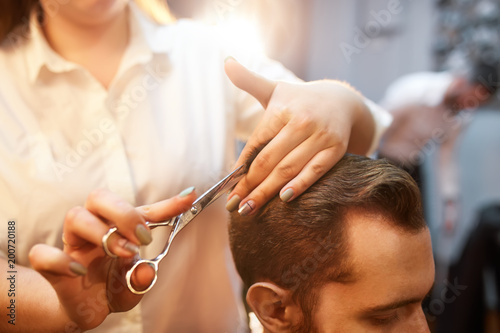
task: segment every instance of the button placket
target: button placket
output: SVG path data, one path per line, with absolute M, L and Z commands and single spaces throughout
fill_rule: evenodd
M 102 116 L 98 126 L 104 137 L 104 141 L 102 155 L 103 153 L 105 175 L 108 188 L 113 192 L 119 195 L 133 205 L 135 205 L 135 193 L 134 184 L 124 143 L 119 130 L 119 123 L 109 110 L 113 107 L 109 101 L 113 94 L 112 90 L 104 99 L 103 104 L 108 106 L 108 108 L 104 107 L 99 110 L 99 114 Z

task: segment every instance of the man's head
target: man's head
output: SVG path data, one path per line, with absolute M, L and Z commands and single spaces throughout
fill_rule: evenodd
M 445 94 L 443 101 L 444 105 L 454 112 L 457 112 L 466 109 L 474 109 L 489 101 L 496 93 L 498 86 L 498 64 L 489 64 L 482 62 L 477 62 L 472 68 L 467 75 L 456 75 L 452 81 Z
M 277 196 L 253 216 L 244 217 L 232 212 L 229 230 L 232 252 L 237 269 L 247 288 L 247 302 L 268 332 L 379 332 L 392 328 L 399 332 L 426 332 L 427 327 L 420 303 L 431 288 L 434 278 L 434 267 L 429 233 L 422 215 L 419 190 L 412 178 L 405 172 L 382 160 L 372 160 L 358 156 L 346 155 L 324 176 L 293 202 L 283 203 Z

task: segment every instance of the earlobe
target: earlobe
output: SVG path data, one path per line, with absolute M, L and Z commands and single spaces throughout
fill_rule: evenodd
M 282 288 L 272 283 L 262 282 L 252 284 L 247 293 L 247 302 L 252 309 L 267 332 L 288 332 L 290 328 L 298 323 L 302 320 L 302 312 L 299 306 L 293 301 L 290 291 Z

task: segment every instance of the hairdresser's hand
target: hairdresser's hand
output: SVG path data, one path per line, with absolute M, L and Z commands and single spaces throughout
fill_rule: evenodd
M 177 215 L 188 209 L 195 198 L 194 192 L 189 192 L 155 204 L 135 208 L 122 199 L 107 190 L 96 190 L 88 198 L 84 207 L 75 207 L 68 212 L 64 222 L 63 240 L 65 244 L 63 251 L 46 245 L 36 245 L 30 252 L 31 265 L 51 283 L 58 296 L 63 314 L 67 316 L 68 322 L 82 329 L 88 329 L 98 326 L 109 313 L 129 310 L 140 301 L 141 296 L 133 294 L 129 291 L 125 282 L 125 275 L 141 245 L 145 245 L 151 242 L 151 234 L 145 223 L 147 221 L 161 221 Z M 137 290 L 145 289 L 150 283 L 154 276 L 153 268 L 146 265 L 138 267 L 132 279 L 132 283 Z M 112 234 L 108 240 L 109 250 L 120 257 L 114 259 L 104 253 L 101 242 L 102 238 L 109 230 L 111 226 L 116 226 L 119 233 Z
M 366 155 L 371 144 L 374 133 L 374 124 L 373 119 L 361 96 L 350 87 L 337 81 L 325 80 L 306 83 L 289 83 L 270 81 L 249 71 L 233 59 L 228 59 L 225 64 L 226 74 L 236 86 L 254 96 L 266 110 L 263 119 L 251 136 L 240 156 L 237 165 L 242 164 L 252 150 L 268 142 L 267 146 L 259 153 L 250 168 L 248 173 L 238 184 L 230 195 L 227 208 L 231 210 L 239 207 L 240 213 L 244 215 L 253 213 L 279 192 L 283 201 L 291 201 L 303 192 L 330 169 L 347 152 Z

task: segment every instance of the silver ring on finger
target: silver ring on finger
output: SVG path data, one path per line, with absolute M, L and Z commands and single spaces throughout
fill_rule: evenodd
M 108 231 L 102 238 L 102 245 L 103 249 L 106 254 L 107 255 L 112 258 L 118 258 L 118 256 L 110 251 L 107 243 L 110 236 L 110 235 L 114 233 L 117 229 L 116 227 L 113 227 L 108 230 Z

